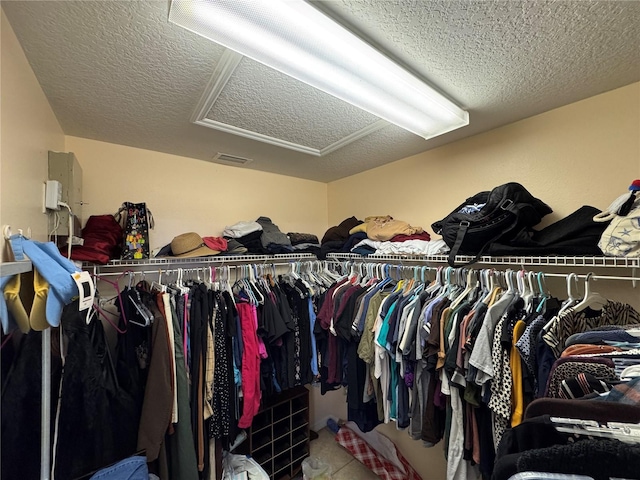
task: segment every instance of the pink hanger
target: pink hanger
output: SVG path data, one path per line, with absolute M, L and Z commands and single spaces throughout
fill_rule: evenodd
M 114 328 L 118 333 L 123 334 L 127 332 L 128 322 L 126 315 L 118 281 L 124 277 L 125 275 L 130 273 L 130 271 L 124 271 L 119 275 L 115 281 L 111 281 L 101 277 L 97 274 L 93 275 L 96 279 L 108 283 L 113 287 L 117 293 L 117 297 L 120 305 L 120 309 L 123 319 L 125 326 L 125 330 L 120 330 L 107 315 L 107 312 L 104 312 L 98 305 L 94 305 L 94 307 L 98 313 L 102 315 Z

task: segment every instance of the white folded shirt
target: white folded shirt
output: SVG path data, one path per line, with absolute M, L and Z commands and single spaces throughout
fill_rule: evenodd
M 442 239 L 429 241 L 413 239 L 401 242 L 393 242 L 389 241 L 381 242 L 368 239 L 364 239 L 353 247 L 352 251 L 360 246 L 366 245 L 376 249 L 376 252 L 372 255 L 400 254 L 423 255 L 438 255 L 447 253 L 450 249 Z
M 262 226 L 258 223 L 254 221 L 242 221 L 230 226 L 226 226 L 223 232 L 223 236 L 233 238 L 239 238 L 254 232 L 258 231 L 262 231 Z

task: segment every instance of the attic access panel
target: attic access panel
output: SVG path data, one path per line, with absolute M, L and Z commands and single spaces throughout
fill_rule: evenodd
M 197 108 L 193 119 L 194 123 L 264 142 L 317 156 L 323 156 L 390 124 L 371 114 L 277 71 L 229 50 L 220 60 Z

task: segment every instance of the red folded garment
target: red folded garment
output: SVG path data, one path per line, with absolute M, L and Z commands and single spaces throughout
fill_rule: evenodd
M 206 246 L 213 250 L 223 252 L 227 251 L 228 243 L 226 239 L 222 237 L 203 237 L 203 240 Z
M 419 240 L 430 241 L 430 237 L 429 233 L 425 231 L 425 232 L 408 235 L 404 235 L 402 234 L 396 235 L 389 240 L 392 242 L 401 242 L 411 240 Z
M 123 240 L 123 232 L 122 228 L 112 215 L 91 215 L 82 231 L 82 237 L 85 243 L 81 246 L 72 246 L 71 259 L 78 261 L 86 261 L 101 264 L 106 264 L 111 259 L 118 258 Z M 61 250 L 65 251 L 66 247 Z

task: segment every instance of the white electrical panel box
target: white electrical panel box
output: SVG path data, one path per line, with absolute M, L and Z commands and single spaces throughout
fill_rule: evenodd
M 68 204 L 74 214 L 75 220 L 74 231 L 79 232 L 82 225 L 82 170 L 74 153 L 70 152 L 58 152 L 48 151 L 48 179 L 60 182 L 62 192 L 60 201 Z M 68 218 L 69 214 L 66 208 L 59 209 L 60 225 L 68 225 Z
M 46 182 L 45 199 L 45 205 L 46 209 L 53 210 L 59 210 L 60 208 L 59 203 L 62 202 L 62 186 L 60 182 L 56 180 L 49 180 Z

